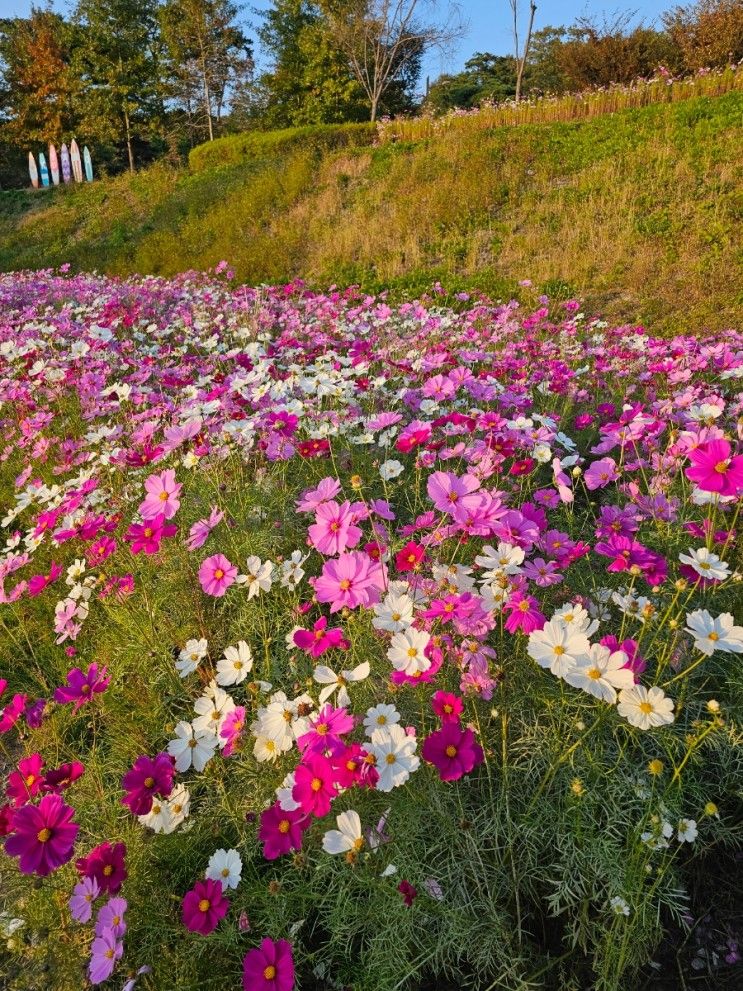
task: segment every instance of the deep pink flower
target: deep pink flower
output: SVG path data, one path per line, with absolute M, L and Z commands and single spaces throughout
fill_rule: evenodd
M 166 469 L 158 475 L 154 474 L 148 477 L 144 484 L 145 490 L 147 494 L 139 508 L 140 515 L 146 520 L 155 518 L 163 515 L 166 520 L 171 519 L 180 507 L 179 495 L 183 484 L 175 482 L 175 471 L 171 469 Z
M 86 857 L 79 858 L 75 865 L 78 872 L 82 877 L 94 878 L 102 892 L 110 894 L 117 894 L 128 875 L 125 865 L 126 845 L 122 842 L 112 844 L 107 841 L 95 847 Z
M 431 701 L 432 709 L 442 722 L 459 722 L 459 717 L 463 710 L 463 703 L 460 697 L 451 693 L 443 691 L 437 691 L 432 697 Z
M 19 760 L 17 770 L 10 773 L 7 780 L 6 793 L 9 798 L 13 799 L 16 806 L 22 805 L 38 794 L 42 788 L 43 782 L 42 770 L 44 762 L 40 754 L 36 753 Z
M 345 708 L 335 708 L 329 703 L 325 703 L 318 713 L 309 718 L 309 728 L 307 732 L 297 738 L 297 746 L 303 753 L 308 754 L 330 751 L 334 753 L 344 748 L 345 744 L 342 737 L 354 729 L 355 721 Z
M 468 728 L 462 729 L 456 722 L 448 722 L 443 724 L 442 728 L 430 734 L 423 743 L 421 752 L 424 759 L 436 767 L 443 781 L 454 781 L 473 770 L 484 758 L 482 749 L 475 739 L 473 731 Z
M 318 754 L 313 754 L 306 757 L 300 765 L 295 769 L 295 782 L 292 793 L 293 800 L 298 803 L 302 812 L 320 818 L 328 814 L 330 810 L 332 800 L 337 794 L 337 789 L 333 781 L 333 771 L 330 762 L 324 757 Z
M 277 802 L 261 813 L 258 835 L 259 840 L 263 843 L 263 855 L 265 859 L 272 860 L 292 851 L 297 851 L 301 849 L 303 832 L 311 825 L 311 817 L 298 810 L 284 811 Z
M 539 604 L 535 598 L 518 591 L 514 591 L 502 608 L 511 612 L 505 623 L 505 628 L 511 633 L 521 630 L 524 634 L 528 634 L 535 630 L 541 630 L 546 622 L 546 618 L 538 608 Z
M 348 500 L 340 504 L 334 501 L 323 503 L 317 507 L 315 516 L 316 522 L 309 527 L 308 533 L 313 546 L 322 554 L 328 556 L 335 556 L 357 545 L 362 535 L 362 531 L 355 523 L 355 515 L 351 508 L 351 504 Z
M 686 469 L 686 476 L 704 491 L 715 492 L 722 496 L 734 496 L 743 490 L 743 455 L 733 456 L 730 443 L 722 439 L 706 442 L 687 452 L 691 466 Z
M 330 760 L 335 783 L 342 789 L 346 789 L 356 785 L 363 787 L 372 787 L 378 779 L 378 773 L 370 760 L 370 755 L 359 743 L 353 743 L 331 755 Z
M 229 902 L 224 896 L 221 882 L 209 879 L 197 881 L 192 890 L 185 895 L 182 902 L 182 922 L 190 931 L 206 935 L 214 931 L 221 920 L 226 915 L 229 908 Z
M 131 524 L 124 535 L 124 540 L 131 543 L 131 550 L 134 555 L 143 552 L 147 554 L 154 554 L 159 550 L 162 539 L 176 535 L 178 528 L 175 524 L 166 524 L 165 516 L 161 514 L 141 524 Z
M 65 804 L 59 795 L 44 795 L 37 806 L 28 803 L 15 811 L 12 820 L 12 834 L 5 840 L 5 850 L 8 855 L 19 857 L 19 867 L 22 873 L 46 876 L 72 858 L 74 844 L 79 828 L 72 820 L 75 811 Z
M 238 569 L 222 554 L 215 554 L 204 560 L 199 569 L 198 575 L 202 588 L 205 593 L 214 597 L 222 597 L 226 591 L 235 581 Z
M 404 902 L 407 907 L 411 907 L 415 898 L 417 897 L 417 890 L 408 880 L 402 880 L 397 887 L 398 892 L 402 895 Z
M 104 692 L 110 683 L 110 678 L 106 678 L 107 670 L 104 666 L 99 672 L 97 663 L 89 665 L 87 673 L 78 668 L 74 668 L 67 673 L 67 685 L 59 687 L 54 691 L 54 700 L 60 704 L 74 703 L 74 711 L 77 712 L 82 705 L 89 701 L 96 694 Z
M 243 706 L 237 706 L 224 717 L 221 725 L 219 734 L 222 739 L 226 739 L 227 743 L 223 746 L 222 753 L 226 756 L 230 756 L 235 750 L 239 742 L 245 726 L 246 718 L 246 708 Z
M 144 755 L 136 760 L 133 766 L 122 778 L 122 786 L 127 794 L 120 800 L 136 815 L 147 815 L 151 810 L 154 796 L 167 797 L 172 791 L 175 774 L 174 760 L 170 754 L 161 751 L 154 759 Z
M 259 948 L 251 949 L 245 956 L 243 962 L 243 991 L 291 991 L 294 987 L 294 967 L 291 944 L 285 940 L 274 941 L 266 938 L 261 943 Z
M 301 629 L 295 631 L 293 638 L 295 645 L 306 651 L 314 658 L 318 658 L 329 649 L 336 648 L 347 649 L 349 645 L 345 639 L 342 628 L 327 629 L 328 619 L 322 616 L 314 625 L 312 631 Z
M 46 772 L 42 786 L 42 791 L 46 793 L 61 793 L 84 774 L 85 768 L 81 762 L 73 761 L 59 766 Z
M 59 578 L 63 570 L 62 566 L 52 562 L 48 575 L 37 575 L 32 577 L 28 583 L 28 595 L 31 597 L 36 597 L 45 589 Z
M 203 519 L 199 520 L 192 525 L 189 531 L 189 537 L 186 543 L 187 549 L 190 551 L 200 548 L 205 542 L 213 529 L 221 522 L 224 517 L 224 512 L 220 510 L 216 507 L 212 507 L 210 515 L 207 519 Z
M 424 547 L 410 540 L 396 555 L 395 558 L 395 565 L 398 571 L 404 572 L 411 571 L 417 571 L 421 568 L 426 556 Z
M 28 697 L 24 694 L 15 694 L 10 702 L 5 706 L 0 715 L 0 734 L 7 732 L 13 727 L 25 710 Z

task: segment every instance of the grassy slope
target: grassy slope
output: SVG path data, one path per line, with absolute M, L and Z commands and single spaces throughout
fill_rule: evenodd
M 656 329 L 730 326 L 740 319 L 743 251 L 743 164 L 740 159 L 743 93 L 735 92 L 716 98 L 701 97 L 670 105 L 655 105 L 582 121 L 442 133 L 417 142 L 330 150 L 293 144 L 261 148 L 243 163 L 189 173 L 158 166 L 137 174 L 74 189 L 0 194 L 0 269 L 71 263 L 77 269 L 168 274 L 187 268 L 206 268 L 225 258 L 233 264 L 240 279 L 254 283 L 302 277 L 319 284 L 360 282 L 366 287 L 417 291 L 439 278 L 449 288 L 475 286 L 497 294 L 510 293 L 524 277 L 551 294 L 580 293 L 610 317 L 651 322 Z

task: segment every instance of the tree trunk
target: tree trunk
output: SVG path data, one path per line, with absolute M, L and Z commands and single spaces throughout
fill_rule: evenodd
M 530 17 L 525 45 L 521 58 L 518 61 L 518 67 L 516 84 L 515 99 L 516 103 L 520 102 L 522 81 L 529 50 L 534 20 L 537 7 L 535 2 L 532 0 L 530 7 Z
M 124 105 L 124 115 L 126 135 L 126 140 L 130 172 L 134 172 L 135 168 L 132 143 L 129 113 L 128 108 Z

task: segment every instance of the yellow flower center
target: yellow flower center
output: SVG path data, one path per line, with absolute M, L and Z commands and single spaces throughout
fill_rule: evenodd
M 714 471 L 717 473 L 722 474 L 726 473 L 729 467 L 729 460 L 725 460 L 718 463 L 714 466 Z
M 167 501 L 168 497 L 168 493 L 166 491 L 162 491 L 159 495 L 159 500 L 165 502 L 163 501 Z
M 713 631 L 708 634 L 708 639 L 714 642 L 718 641 L 719 639 L 719 634 L 718 634 L 714 631 Z
M 395 754 L 392 753 L 388 753 L 385 759 L 385 762 L 389 765 L 396 763 L 396 758 Z
M 152 537 L 153 533 L 153 531 L 151 527 L 146 527 L 144 530 L 144 536 L 148 538 Z
M 652 704 L 646 701 L 644 701 L 639 704 L 639 709 L 642 713 L 647 714 L 653 712 L 653 708 Z
M 210 903 L 208 899 L 205 898 L 200 900 L 198 904 L 198 908 L 202 913 L 206 913 L 210 907 Z
M 588 677 L 593 680 L 599 680 L 601 677 L 601 672 L 599 668 L 593 667 L 588 670 L 587 673 Z
M 347 579 L 342 579 L 339 584 L 340 589 L 344 591 L 348 590 L 351 586 L 351 582 Z
M 566 653 L 565 648 L 560 645 L 556 645 L 554 648 L 554 654 L 558 656 L 561 656 Z
M 152 788 L 155 782 L 154 783 L 154 778 L 150 776 L 149 776 L 144 779 L 143 785 L 144 783 L 145 788 Z
M 278 827 L 278 831 L 283 834 L 289 833 L 290 827 L 290 820 L 284 819 L 279 822 Z
M 42 843 L 47 842 L 51 838 L 52 832 L 49 828 L 43 827 L 37 834 L 37 840 Z
M 447 757 L 451 758 L 455 757 L 457 753 L 457 749 L 454 745 L 450 745 L 446 747 L 445 753 Z
M 413 647 L 410 647 L 407 651 L 407 656 L 411 657 L 412 658 L 417 656 L 418 652 L 417 648 Z
M 222 579 L 224 576 L 224 571 L 219 568 L 214 571 L 214 577 L 218 579 Z
M 108 864 L 103 868 L 103 872 L 104 876 L 110 876 L 113 872 L 113 866 L 109 864 Z
M 316 793 L 320 791 L 322 787 L 322 780 L 319 778 L 313 778 L 311 782 L 311 790 Z
M 264 968 L 263 975 L 264 979 L 268 981 L 275 979 L 276 973 L 276 969 L 273 965 L 269 965 Z

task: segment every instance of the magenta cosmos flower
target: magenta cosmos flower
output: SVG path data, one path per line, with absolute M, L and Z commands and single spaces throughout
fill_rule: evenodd
M 223 554 L 215 554 L 204 560 L 199 569 L 198 576 L 203 590 L 206 594 L 216 597 L 222 597 L 234 582 L 237 575 L 237 569 Z
M 434 712 L 443 723 L 452 722 L 459 723 L 459 717 L 463 710 L 463 703 L 461 697 L 454 694 L 443 691 L 438 691 L 432 696 L 431 705 Z
M 333 770 L 329 760 L 317 754 L 307 757 L 297 768 L 295 772 L 295 782 L 292 793 L 293 800 L 298 803 L 302 812 L 311 814 L 319 818 L 327 815 L 330 810 L 332 800 L 337 793 L 333 778 Z
M 443 781 L 453 781 L 472 771 L 474 767 L 484 760 L 483 750 L 475 740 L 473 731 L 469 728 L 463 729 L 455 722 L 444 723 L 441 729 L 429 735 L 424 742 L 421 753 L 424 759 L 436 767 Z
M 117 894 L 128 875 L 125 865 L 126 846 L 122 841 L 113 845 L 107 841 L 92 849 L 87 857 L 79 858 L 76 862 L 76 869 L 81 876 L 95 879 L 102 893 Z
M 743 455 L 732 456 L 731 444 L 725 440 L 713 440 L 701 445 L 687 454 L 692 465 L 686 469 L 686 476 L 698 485 L 701 490 L 718 493 L 723 496 L 734 496 L 743 490 Z
M 162 539 L 176 535 L 178 528 L 175 524 L 166 524 L 164 515 L 160 514 L 142 524 L 131 524 L 124 536 L 124 540 L 131 543 L 131 552 L 136 555 L 143 552 L 150 555 L 158 552 Z
M 321 617 L 314 625 L 312 630 L 298 629 L 292 637 L 295 645 L 311 654 L 312 658 L 318 658 L 329 649 L 338 648 L 347 649 L 348 643 L 341 628 L 335 628 L 327 629 L 328 621 L 326 617 Z
M 94 663 L 90 665 L 86 674 L 80 668 L 74 668 L 67 673 L 67 685 L 59 687 L 54 691 L 54 700 L 59 703 L 73 703 L 75 712 L 95 694 L 104 692 L 110 683 L 110 678 L 106 678 L 107 670 L 104 666 L 99 672 L 98 665 Z
M 183 484 L 175 482 L 175 471 L 171 469 L 166 469 L 158 475 L 151 475 L 144 483 L 146 495 L 139 508 L 140 515 L 147 520 L 156 518 L 162 515 L 167 520 L 172 518 L 180 507 L 179 495 Z
M 182 922 L 191 931 L 206 935 L 214 931 L 221 919 L 226 915 L 229 908 L 229 902 L 224 896 L 221 882 L 209 879 L 205 879 L 197 882 L 192 890 L 185 895 L 182 904 Z
M 147 815 L 151 810 L 154 796 L 167 797 L 172 790 L 175 773 L 174 760 L 169 753 L 161 752 L 154 759 L 144 755 L 139 757 L 133 766 L 122 778 L 122 786 L 126 793 L 121 802 L 130 808 L 131 812 L 136 815 Z
M 285 940 L 274 941 L 267 938 L 262 941 L 260 946 L 249 951 L 243 959 L 243 991 L 292 991 L 294 984 L 294 967 L 291 944 Z
M 382 566 L 362 552 L 349 552 L 342 554 L 338 559 L 325 562 L 321 576 L 313 580 L 316 595 L 319 602 L 330 603 L 330 613 L 337 612 L 345 606 L 352 609 L 358 606 L 368 607 L 379 599 L 379 592 L 384 586 L 384 571 Z
M 283 810 L 278 802 L 261 813 L 258 835 L 260 841 L 264 844 L 263 853 L 265 859 L 272 860 L 292 851 L 297 851 L 301 849 L 303 832 L 309 827 L 311 820 L 309 816 L 298 810 L 290 811 Z
M 79 828 L 72 820 L 75 811 L 65 804 L 59 795 L 45 795 L 37 806 L 28 804 L 20 808 L 13 814 L 12 823 L 13 832 L 5 841 L 6 854 L 19 857 L 19 867 L 22 873 L 45 876 L 69 861 L 72 856 L 74 844 Z

